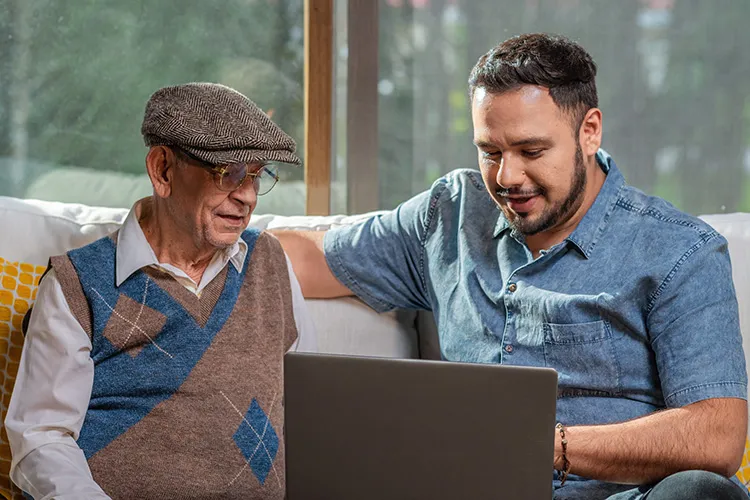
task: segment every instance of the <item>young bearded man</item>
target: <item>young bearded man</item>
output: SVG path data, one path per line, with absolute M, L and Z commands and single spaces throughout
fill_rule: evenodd
M 431 309 L 437 322 L 442 357 L 452 361 L 553 367 L 560 375 L 553 477 L 556 499 L 666 499 L 747 498 L 746 492 L 729 479 L 740 465 L 747 428 L 747 377 L 726 240 L 705 223 L 627 185 L 612 158 L 601 149 L 603 116 L 598 106 L 594 60 L 581 46 L 557 35 L 529 34 L 507 40 L 480 58 L 469 78 L 469 94 L 480 171 L 457 170 L 436 181 L 431 188 L 389 212 L 355 226 L 320 232 L 278 232 L 278 236 L 291 259 L 306 297 L 329 297 L 355 294 L 379 312 L 397 308 Z

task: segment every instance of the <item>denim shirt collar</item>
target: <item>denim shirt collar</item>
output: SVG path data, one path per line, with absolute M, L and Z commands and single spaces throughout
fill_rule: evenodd
M 617 201 L 619 191 L 624 185 L 624 179 L 611 156 L 601 148 L 596 155 L 597 163 L 607 175 L 604 183 L 594 202 L 572 233 L 565 239 L 579 250 L 584 257 L 588 259 L 607 223 L 608 217 Z M 500 211 L 494 233 L 494 237 L 498 237 L 507 230 L 511 229 L 508 221 Z

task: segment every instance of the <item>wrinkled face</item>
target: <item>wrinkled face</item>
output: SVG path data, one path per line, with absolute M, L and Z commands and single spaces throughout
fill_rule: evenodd
M 186 234 L 191 234 L 197 248 L 213 247 L 218 248 L 226 248 L 235 243 L 246 228 L 257 202 L 257 195 L 253 182 L 247 181 L 233 191 L 227 192 L 219 189 L 214 180 L 214 173 L 204 168 L 181 161 L 175 170 L 172 185 L 172 193 L 169 206 L 172 218 Z M 262 165 L 250 166 L 250 170 L 263 167 Z
M 559 109 L 544 87 L 524 86 L 518 89 L 499 94 L 492 94 L 481 88 L 476 89 L 472 102 L 472 113 L 474 132 L 474 142 L 477 147 L 479 165 L 487 189 L 513 227 L 526 236 L 544 232 L 565 223 L 580 208 L 587 185 L 587 175 L 577 130 L 572 130 L 571 117 Z

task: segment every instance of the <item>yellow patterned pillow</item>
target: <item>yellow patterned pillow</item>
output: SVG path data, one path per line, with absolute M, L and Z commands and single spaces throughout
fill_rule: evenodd
M 742 462 L 736 476 L 742 484 L 750 490 L 750 439 L 746 438 L 745 450 L 743 456 Z
M 45 270 L 45 266 L 35 266 L 28 264 L 6 261 L 0 257 L 0 378 L 2 394 L 2 404 L 0 416 L 4 422 L 9 402 L 19 365 L 23 341 L 21 326 L 24 315 L 36 298 L 36 292 L 41 275 Z M 11 458 L 10 450 L 4 426 L 0 424 L 0 496 L 10 500 L 23 499 L 22 493 L 11 481 L 9 477 Z

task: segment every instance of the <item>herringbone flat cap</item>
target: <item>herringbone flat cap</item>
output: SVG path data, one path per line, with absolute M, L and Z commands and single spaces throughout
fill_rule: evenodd
M 223 85 L 211 83 L 189 83 L 182 85 L 165 87 L 155 92 L 147 103 L 141 131 L 147 146 L 176 146 L 209 163 L 216 165 L 240 162 L 280 162 L 300 165 L 301 161 L 295 153 L 296 145 L 293 139 L 279 128 L 255 103 L 240 93 Z

